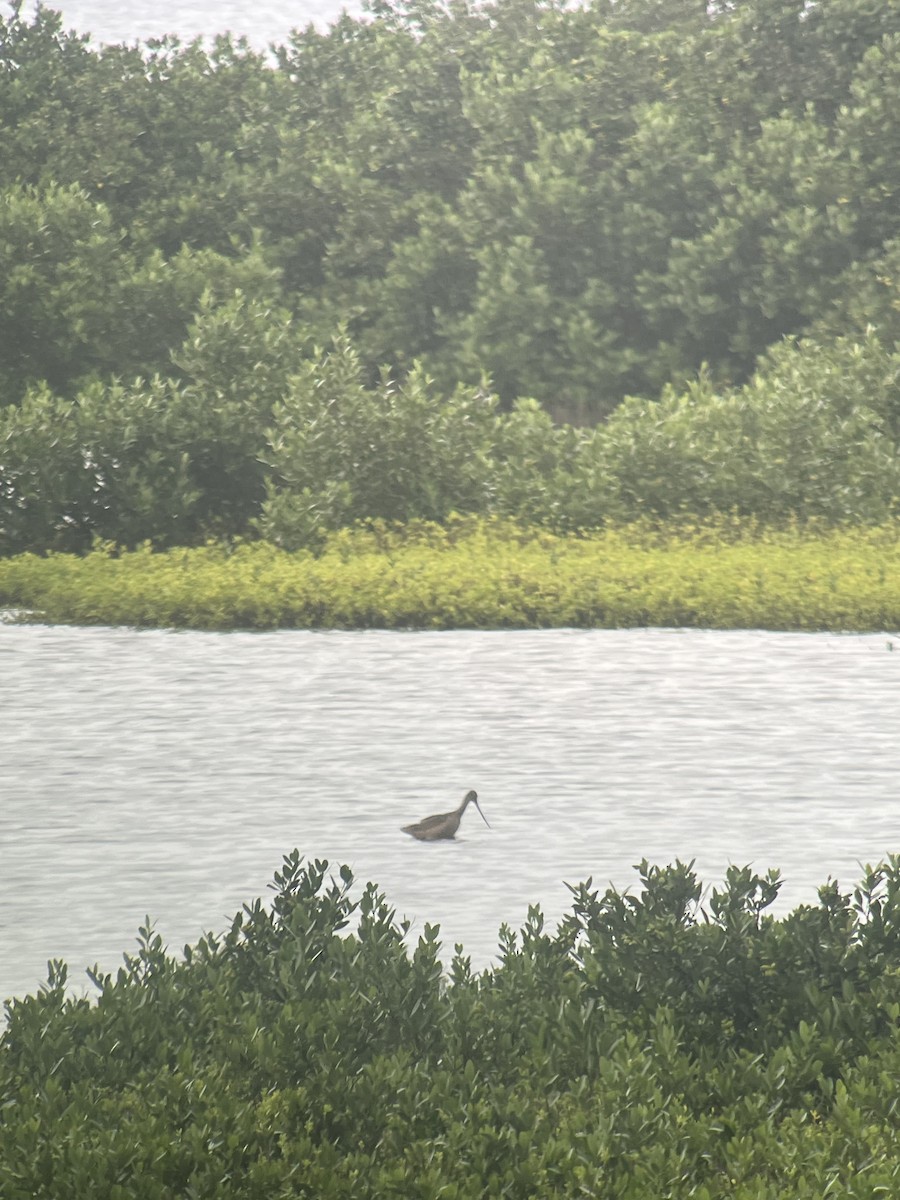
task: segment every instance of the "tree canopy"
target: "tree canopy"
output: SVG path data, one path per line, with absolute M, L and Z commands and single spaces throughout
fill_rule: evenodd
M 304 492 L 332 496 L 330 519 L 406 512 L 433 518 L 452 497 L 441 481 L 366 513 L 347 500 L 341 477 L 298 476 L 301 447 L 325 436 L 309 417 L 326 383 L 308 373 L 334 343 L 353 355 L 362 396 L 373 388 L 412 430 L 418 409 L 439 407 L 413 435 L 433 463 L 449 463 L 439 433 L 470 416 L 499 464 L 531 457 L 508 431 L 537 430 L 542 414 L 587 427 L 612 418 L 619 438 L 633 426 L 644 443 L 681 422 L 716 420 L 747 425 L 726 410 L 756 407 L 758 372 L 774 353 L 789 378 L 811 379 L 813 350 L 792 366 L 775 347 L 801 339 L 848 363 L 836 340 L 876 355 L 869 371 L 887 379 L 900 330 L 900 7 L 891 0 L 754 0 L 706 4 L 690 0 L 599 0 L 579 8 L 537 0 L 377 0 L 363 19 L 345 15 L 326 31 L 298 30 L 267 56 L 222 35 L 210 49 L 169 38 L 133 46 L 95 46 L 50 9 L 0 18 L 0 409 L 2 548 L 82 544 L 94 534 L 173 541 L 247 529 L 302 510 Z M 843 426 L 843 458 L 887 460 L 896 450 L 896 392 L 815 419 Z M 67 436 L 95 516 L 34 480 L 42 427 L 63 431 L 41 454 L 64 455 Z M 157 494 L 175 488 L 171 516 L 97 523 L 97 510 L 135 512 L 136 470 Z M 504 485 L 459 482 L 451 503 L 493 512 Z M 584 435 L 547 435 L 550 474 L 558 467 Z M 803 405 L 799 395 L 773 387 L 754 425 L 772 420 L 772 404 Z M 892 484 L 881 480 L 875 520 L 893 505 Z M 325 457 L 334 463 L 349 440 L 339 432 Z M 461 396 L 493 395 L 493 426 L 480 403 Z M 54 528 L 33 517 L 37 492 Z M 831 499 L 804 506 L 847 512 Z M 125 473 L 129 496 L 112 494 Z M 140 445 L 143 468 L 127 465 Z

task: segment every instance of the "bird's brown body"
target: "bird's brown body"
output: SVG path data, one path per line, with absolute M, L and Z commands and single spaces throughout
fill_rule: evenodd
M 429 817 L 419 822 L 402 827 L 402 831 L 419 840 L 441 840 L 454 838 L 459 826 L 463 815 L 469 803 L 474 803 L 484 821 L 490 827 L 478 803 L 477 794 L 474 790 L 469 790 L 458 808 L 450 812 Z

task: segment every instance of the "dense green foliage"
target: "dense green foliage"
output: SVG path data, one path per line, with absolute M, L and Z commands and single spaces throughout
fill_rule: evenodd
M 154 552 L 149 545 L 125 555 L 104 545 L 87 555 L 19 556 L 0 561 L 0 605 L 21 609 L 26 619 L 59 622 L 168 626 L 206 629 L 302 627 L 361 628 L 497 628 L 669 626 L 871 631 L 900 629 L 900 541 L 896 524 L 864 530 L 767 529 L 735 520 L 702 526 L 627 526 L 584 537 L 555 535 L 532 527 L 459 518 L 442 527 L 424 522 L 394 529 L 379 523 L 340 532 L 329 539 L 322 553 L 282 551 L 265 542 Z
M 12 1001 L 0 1046 L 0 1156 L 3 1200 L 159 1197 L 467 1198 L 604 1196 L 621 1200 L 779 1200 L 834 1195 L 859 1200 L 897 1194 L 900 1166 L 896 1112 L 900 950 L 900 859 L 869 869 L 854 893 L 826 883 L 817 902 L 777 919 L 766 913 L 779 891 L 777 871 L 760 876 L 733 866 L 723 887 L 704 896 L 690 866 L 641 866 L 638 895 L 574 885 L 572 911 L 551 934 L 534 907 L 519 935 L 502 928 L 497 966 L 475 974 L 461 946 L 444 974 L 437 927 L 428 925 L 412 950 L 403 943 L 406 930 L 372 884 L 353 900 L 349 868 L 328 880 L 326 863 L 303 864 L 295 851 L 277 876 L 274 903 L 246 905 L 224 936 L 208 935 L 176 960 L 148 926 L 116 976 L 95 974 L 97 1003 L 67 996 L 65 965 L 54 962 L 41 993 Z
M 563 407 L 606 412 L 626 390 L 644 394 L 708 360 L 722 376 L 746 373 L 766 346 L 846 302 L 846 273 L 897 251 L 900 10 L 892 0 L 833 0 L 815 7 L 797 0 L 705 5 L 683 0 L 603 0 L 573 11 L 533 0 L 498 0 L 482 5 L 376 1 L 371 20 L 344 18 L 325 34 L 298 31 L 271 59 L 222 39 L 211 52 L 170 41 L 145 47 L 93 47 L 44 8 L 29 22 L 15 7 L 0 36 L 0 108 L 8 131 L 0 171 L 0 320 L 20 336 L 1 339 L 0 380 L 8 402 L 39 379 L 70 395 L 84 373 L 167 370 L 172 338 L 209 280 L 218 289 L 249 268 L 257 289 L 274 290 L 324 342 L 339 320 L 350 319 L 367 363 L 404 367 L 421 357 L 448 387 L 488 372 L 505 400 L 526 394 Z M 897 315 L 885 301 L 878 313 L 896 333 Z
M 299 31 L 269 57 L 233 43 L 95 47 L 42 7 L 30 19 L 15 4 L 0 28 L 0 552 L 88 549 L 96 536 L 122 543 L 197 544 L 212 536 L 261 533 L 285 546 L 307 545 L 354 519 L 444 519 L 450 511 L 517 517 L 565 530 L 654 515 L 724 511 L 879 523 L 897 507 L 900 422 L 900 8 L 895 0 L 752 0 L 739 4 L 668 0 L 601 0 L 570 11 L 554 1 L 377 0 L 367 20 L 344 17 L 327 32 Z
M 508 411 L 485 389 L 461 385 L 445 398 L 420 367 L 401 380 L 367 383 L 357 351 L 343 334 L 325 351 L 303 353 L 296 327 L 286 314 L 240 296 L 199 314 L 176 356 L 183 378 L 85 386 L 76 405 L 41 389 L 0 413 L 0 548 L 6 551 L 87 551 L 97 538 L 129 546 L 151 539 L 156 546 L 195 544 L 213 536 L 260 534 L 284 548 L 317 547 L 328 532 L 363 519 L 445 521 L 454 512 L 516 519 L 564 532 L 649 517 L 667 519 L 734 511 L 771 523 L 796 518 L 875 525 L 893 517 L 900 502 L 900 353 L 888 351 L 876 336 L 778 347 L 744 386 L 717 390 L 705 375 L 683 393 L 668 388 L 658 401 L 627 400 L 596 429 L 555 424 L 534 400 L 520 400 Z

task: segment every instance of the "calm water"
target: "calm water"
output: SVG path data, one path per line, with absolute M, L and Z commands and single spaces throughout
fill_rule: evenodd
M 900 645 L 896 638 L 663 631 L 210 634 L 0 626 L 0 997 L 35 989 L 50 957 L 64 957 L 76 978 L 93 961 L 114 970 L 147 913 L 174 950 L 209 929 L 222 930 L 243 901 L 261 895 L 286 850 L 351 865 L 359 879 L 375 879 L 420 932 L 425 921 L 442 923 L 446 946 L 462 940 L 478 966 L 491 960 L 501 920 L 517 926 L 535 901 L 555 920 L 567 907 L 566 879 L 631 885 L 637 860 L 695 859 L 704 882 L 719 882 L 729 862 L 782 867 L 785 905 L 810 900 L 830 873 L 850 888 L 864 862 L 900 848 L 897 783 L 900 724 Z M 399 825 L 455 806 L 469 787 L 477 788 L 492 830 L 470 809 L 456 842 L 423 845 L 401 834 Z
M 112 43 L 141 41 L 173 32 L 186 40 L 199 36 L 206 37 L 226 31 L 245 36 L 252 45 L 262 50 L 273 42 L 285 42 L 292 28 L 305 28 L 310 22 L 321 28 L 334 21 L 344 9 L 357 15 L 362 11 L 362 0 L 237 0 L 193 0 L 189 3 L 160 4 L 145 0 L 49 0 L 46 6 L 63 13 L 65 28 L 92 35 L 94 41 Z M 0 3 L 0 11 L 8 15 L 9 3 Z M 24 11 L 29 16 L 34 10 L 34 4 L 26 4 Z

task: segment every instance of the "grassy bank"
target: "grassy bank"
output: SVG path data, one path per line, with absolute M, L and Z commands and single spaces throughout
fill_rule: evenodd
M 458 1200 L 611 1197 L 620 1200 L 774 1200 L 897 1196 L 900 1182 L 900 1139 L 897 1122 L 900 859 L 871 871 L 850 895 L 825 884 L 817 902 L 776 920 L 765 913 L 778 891 L 777 876 L 732 867 L 724 886 L 705 897 L 688 866 L 640 867 L 642 885 L 633 896 L 574 886 L 572 911 L 552 934 L 534 908 L 519 936 L 501 929 L 498 966 L 474 975 L 462 951 L 442 973 L 438 929 L 430 925 L 411 951 L 389 905 L 372 885 L 354 902 L 348 868 L 329 881 L 326 863 L 303 865 L 295 851 L 277 876 L 273 906 L 247 905 L 223 937 L 208 936 L 175 958 L 148 928 L 116 976 L 97 977 L 97 1004 L 67 996 L 65 968 L 55 963 L 44 991 L 11 1003 L 0 1049 L 0 1188 L 4 1200 L 46 1198 L 309 1197 L 318 1200 Z
M 345 531 L 331 537 L 321 554 L 288 553 L 264 542 L 153 553 L 150 547 L 126 554 L 100 547 L 85 557 L 24 555 L 0 561 L 0 603 L 50 622 L 194 628 L 499 628 L 668 626 L 867 631 L 900 629 L 900 525 L 822 530 L 795 528 L 772 530 L 730 521 L 665 529 L 633 526 L 582 536 L 559 536 L 502 522 L 460 521 L 445 528 L 430 525 Z

